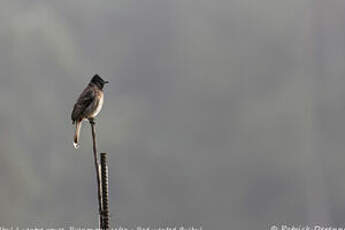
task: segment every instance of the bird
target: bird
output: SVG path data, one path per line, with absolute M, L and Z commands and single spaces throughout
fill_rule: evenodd
M 75 124 L 75 131 L 73 144 L 75 149 L 79 149 L 79 140 L 81 125 L 84 120 L 88 119 L 92 123 L 94 122 L 94 118 L 98 115 L 102 108 L 104 100 L 104 95 L 103 88 L 105 84 L 109 83 L 108 81 L 104 81 L 97 73 L 92 78 L 87 87 L 83 90 L 74 106 L 71 114 L 72 124 Z

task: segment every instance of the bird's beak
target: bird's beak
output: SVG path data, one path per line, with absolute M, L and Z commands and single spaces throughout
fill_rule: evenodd
M 110 82 L 108 81 L 104 81 L 104 84 L 108 84 Z

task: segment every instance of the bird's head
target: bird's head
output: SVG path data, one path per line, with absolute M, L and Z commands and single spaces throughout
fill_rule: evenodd
M 103 89 L 104 85 L 110 82 L 106 81 L 104 81 L 100 76 L 96 74 L 97 75 L 94 75 L 90 82 L 96 85 L 101 89 Z

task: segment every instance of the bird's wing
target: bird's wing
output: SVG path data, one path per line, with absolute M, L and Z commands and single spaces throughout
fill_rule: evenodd
M 75 121 L 83 118 L 85 111 L 89 106 L 89 105 L 93 103 L 93 102 L 96 98 L 96 94 L 94 90 L 92 88 L 88 87 L 81 93 L 81 94 L 78 99 L 76 104 L 74 106 L 71 116 L 71 118 L 73 122 Z

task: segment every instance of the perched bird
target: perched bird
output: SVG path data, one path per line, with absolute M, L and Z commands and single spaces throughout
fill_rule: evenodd
M 75 130 L 74 140 L 73 144 L 76 149 L 79 147 L 79 138 L 81 125 L 83 120 L 87 119 L 92 123 L 94 118 L 100 112 L 103 105 L 104 97 L 103 89 L 104 85 L 108 83 L 108 81 L 105 81 L 100 77 L 96 74 L 93 77 L 86 88 L 83 91 L 79 97 L 74 107 L 71 115 L 72 123 L 76 125 Z

